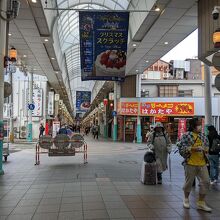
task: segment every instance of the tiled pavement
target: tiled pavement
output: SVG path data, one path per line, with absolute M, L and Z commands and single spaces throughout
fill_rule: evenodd
M 192 194 L 191 199 L 192 208 L 189 210 L 184 210 L 182 206 L 182 197 L 183 169 L 181 165 L 181 158 L 177 155 L 172 155 L 172 180 L 170 183 L 168 171 L 164 172 L 164 181 L 163 185 L 151 186 L 142 185 L 139 181 L 141 163 L 144 152 L 144 145 L 95 141 L 87 138 L 89 147 L 88 164 L 83 166 L 82 161 L 82 154 L 72 157 L 48 158 L 46 154 L 41 157 L 41 165 L 34 167 L 34 149 L 27 149 L 11 154 L 8 159 L 8 162 L 4 164 L 5 175 L 0 177 L 0 220 L 7 219 L 12 220 L 24 220 L 29 219 L 38 220 L 67 220 L 72 219 L 76 220 L 87 219 L 112 219 L 128 220 L 135 219 L 139 220 L 150 219 L 184 219 L 201 220 L 210 219 L 220 219 L 220 200 L 219 187 L 211 188 L 208 197 L 208 202 L 214 209 L 212 213 L 207 213 L 196 210 L 195 205 L 196 198 L 195 196 L 198 190 L 198 185 Z

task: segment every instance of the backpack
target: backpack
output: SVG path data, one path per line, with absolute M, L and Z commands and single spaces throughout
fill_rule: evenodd
M 211 151 L 213 151 L 215 153 L 220 153 L 220 139 L 219 138 L 215 138 L 214 140 L 213 138 L 213 142 L 211 147 Z
M 148 163 L 152 163 L 156 161 L 155 154 L 153 151 L 147 151 L 144 156 L 144 162 Z

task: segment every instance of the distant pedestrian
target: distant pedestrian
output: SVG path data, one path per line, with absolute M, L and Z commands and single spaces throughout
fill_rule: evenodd
M 39 138 L 44 135 L 45 128 L 44 127 L 42 123 L 41 122 L 39 129 Z
M 218 182 L 219 168 L 219 162 L 220 144 L 220 137 L 217 132 L 214 126 L 209 126 L 208 128 L 209 134 L 208 132 L 209 146 L 209 159 L 210 177 L 210 184 L 212 185 Z
M 93 129 L 93 133 L 94 139 L 98 139 L 99 135 L 99 127 L 97 123 L 96 125 L 94 125 Z
M 209 176 L 207 166 L 208 160 L 207 155 L 209 148 L 209 142 L 206 136 L 201 131 L 202 128 L 201 123 L 197 118 L 194 118 L 189 121 L 190 126 L 187 133 L 183 134 L 180 140 L 177 144 L 179 151 L 180 155 L 185 159 L 184 165 L 185 173 L 185 183 L 183 189 L 184 193 L 183 208 L 190 209 L 189 197 L 192 187 L 194 181 L 196 177 L 199 181 L 200 188 L 199 189 L 199 198 L 197 202 L 197 209 L 203 210 L 211 213 L 212 209 L 205 203 L 205 198 L 209 185 Z
M 68 132 L 65 124 L 63 124 L 59 130 L 58 134 L 63 134 L 68 135 Z
M 162 174 L 167 168 L 167 163 L 168 153 L 170 153 L 172 149 L 171 141 L 161 122 L 157 122 L 155 125 L 154 129 L 149 136 L 147 143 L 148 146 L 155 154 L 157 166 L 157 174 L 158 184 L 162 184 Z

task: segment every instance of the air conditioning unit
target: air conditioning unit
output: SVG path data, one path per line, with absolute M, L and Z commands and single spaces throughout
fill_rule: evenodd
M 163 73 L 163 78 L 169 78 L 169 73 Z
M 25 139 L 26 139 L 27 135 L 27 130 L 26 126 L 21 126 L 20 129 L 20 138 Z
M 142 74 L 141 77 L 141 79 L 147 79 L 147 75 L 146 74 Z

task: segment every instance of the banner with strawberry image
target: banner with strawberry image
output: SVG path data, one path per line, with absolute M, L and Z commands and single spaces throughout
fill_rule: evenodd
M 90 12 L 80 11 L 79 16 L 80 47 L 81 67 L 81 75 L 82 81 L 89 80 L 103 80 L 120 81 L 124 81 L 126 64 L 127 52 L 128 27 L 129 21 L 129 12 Z

